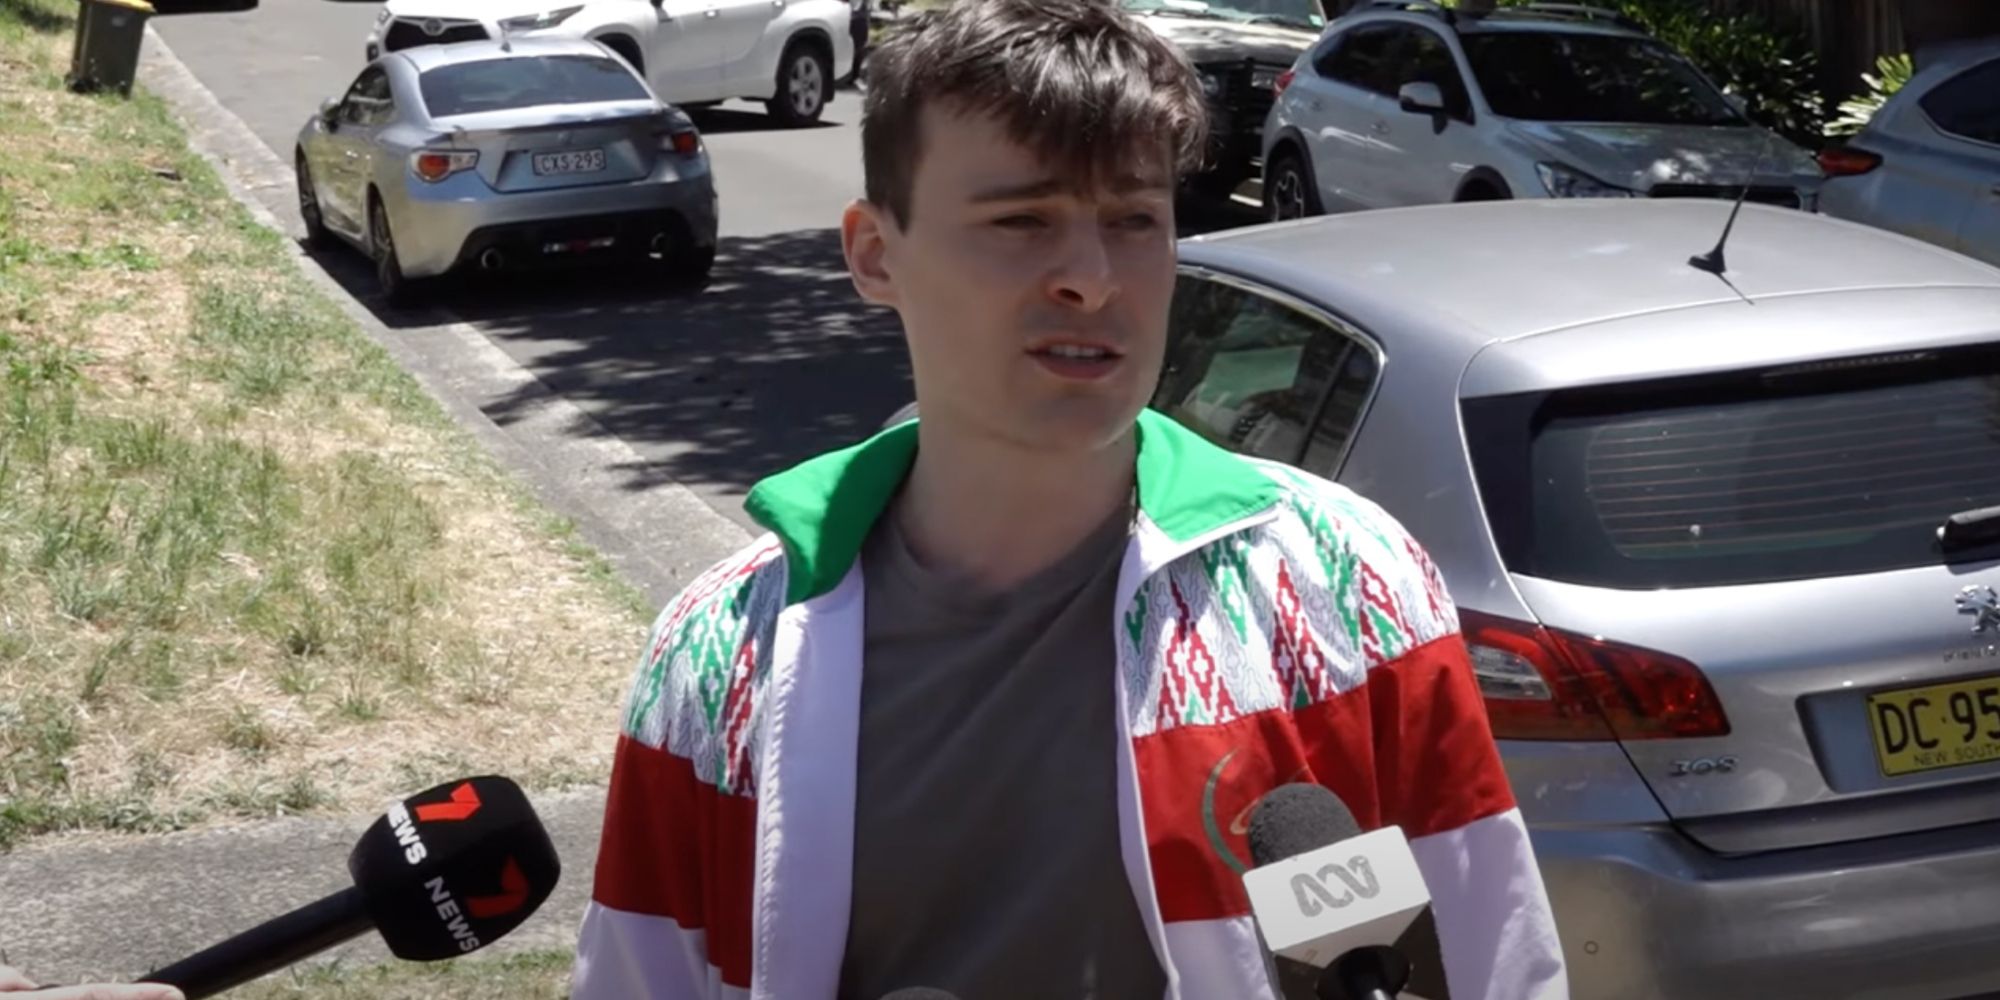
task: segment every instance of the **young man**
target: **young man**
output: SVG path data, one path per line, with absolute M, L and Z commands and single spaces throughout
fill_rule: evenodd
M 1336 791 L 1367 828 L 1399 823 L 1411 837 L 1430 889 L 1452 994 L 1460 1000 L 1564 997 L 1564 967 L 1531 848 L 1499 762 L 1449 600 L 1424 552 L 1380 509 L 1323 479 L 1224 452 L 1144 407 L 1158 379 L 1175 277 L 1173 189 L 1204 145 L 1201 87 L 1184 59 L 1107 0 L 958 0 L 885 42 L 873 55 L 863 134 L 867 196 L 844 214 L 844 249 L 859 294 L 898 311 L 905 327 L 922 418 L 760 482 L 746 504 L 769 534 L 695 582 L 662 613 L 639 665 L 616 758 L 593 902 L 582 926 L 573 998 L 876 998 L 901 987 L 932 986 L 966 999 L 1271 997 L 1273 991 L 1240 878 L 1249 856 L 1243 821 L 1262 794 L 1288 781 L 1316 781 Z

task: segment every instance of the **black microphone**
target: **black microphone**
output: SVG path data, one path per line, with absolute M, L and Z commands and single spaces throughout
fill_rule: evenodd
M 364 832 L 348 859 L 354 885 L 262 924 L 141 978 L 137 982 L 173 984 L 190 1000 L 209 997 L 296 962 L 375 928 L 398 959 L 438 961 L 475 951 L 517 928 L 547 900 L 560 877 L 560 862 L 548 834 L 519 785 L 501 776 L 481 776 L 443 784 L 393 805 Z
M 907 987 L 895 990 L 883 996 L 880 1000 L 958 1000 L 955 994 L 943 990 L 926 987 Z
M 1336 794 L 1319 785 L 1292 783 L 1271 791 L 1253 810 L 1247 835 L 1255 868 L 1244 877 L 1258 923 L 1275 958 L 1280 988 L 1290 993 L 1311 981 L 1310 994 L 1320 1000 L 1392 1000 L 1411 983 L 1412 967 L 1403 944 L 1420 944 L 1435 929 L 1429 922 L 1429 895 L 1401 829 L 1392 826 L 1364 834 L 1350 809 Z M 1425 983 L 1425 996 L 1441 997 L 1441 962 L 1433 962 L 1438 974 Z

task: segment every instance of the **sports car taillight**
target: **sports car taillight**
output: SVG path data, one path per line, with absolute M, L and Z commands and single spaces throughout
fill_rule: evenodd
M 411 155 L 410 162 L 412 172 L 421 179 L 430 183 L 436 183 L 458 172 L 472 169 L 478 163 L 478 152 L 463 150 L 421 150 Z
M 691 128 L 678 128 L 661 133 L 659 137 L 661 150 L 691 156 L 701 151 L 702 146 L 699 132 Z
M 1275 77 L 1273 85 L 1273 97 L 1282 95 L 1294 79 L 1296 74 L 1296 69 L 1286 69 Z
M 1720 701 L 1699 668 L 1685 660 L 1660 652 L 1461 609 L 1462 628 L 1495 737 L 1505 739 L 1546 740 L 1626 740 L 1720 736 L 1731 731 Z

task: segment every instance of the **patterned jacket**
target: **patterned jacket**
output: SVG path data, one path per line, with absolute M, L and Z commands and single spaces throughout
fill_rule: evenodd
M 1387 513 L 1344 488 L 1282 465 L 1232 455 L 1150 410 L 1139 419 L 1138 519 L 1118 578 L 1115 629 L 1120 771 L 1119 810 L 1125 865 L 1175 999 L 1233 1000 L 1274 995 L 1241 880 L 1249 855 L 1243 820 L 1261 795 L 1286 781 L 1313 780 L 1337 792 L 1366 830 L 1396 823 L 1408 836 L 1430 891 L 1451 996 L 1463 1000 L 1567 997 L 1564 965 L 1539 870 L 1491 735 L 1450 599 L 1429 557 Z M 661 612 L 637 669 L 618 743 L 592 900 L 580 931 L 573 1000 L 826 1000 L 836 994 L 849 912 L 863 616 L 858 550 L 912 462 L 917 435 L 912 421 L 758 483 L 746 506 L 769 533 L 696 580 Z

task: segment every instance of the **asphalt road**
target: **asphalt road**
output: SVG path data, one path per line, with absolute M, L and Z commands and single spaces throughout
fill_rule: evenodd
M 338 250 L 322 257 L 327 269 L 391 327 L 414 338 L 449 320 L 463 320 L 645 458 L 626 473 L 623 489 L 644 490 L 674 480 L 747 529 L 740 498 L 755 479 L 867 432 L 910 398 L 908 374 L 894 315 L 861 303 L 847 280 L 836 233 L 841 210 L 862 190 L 858 131 L 859 93 L 838 93 L 821 128 L 782 130 L 769 125 L 759 104 L 730 102 L 702 117 L 721 203 L 722 246 L 712 282 L 704 291 L 679 293 L 615 284 L 588 275 L 523 282 L 476 280 L 445 289 L 436 307 L 404 312 L 377 302 L 361 255 Z M 265 0 L 256 10 L 156 17 L 153 26 L 197 79 L 288 165 L 298 130 L 323 98 L 342 93 L 363 66 L 362 43 L 380 4 L 331 0 Z M 505 400 L 491 416 L 507 419 Z
M 837 228 L 842 210 L 863 188 L 859 136 L 860 93 L 839 91 L 820 127 L 793 131 L 772 126 L 757 103 L 729 102 L 701 117 L 720 195 L 722 243 L 712 283 L 699 293 L 672 294 L 587 280 L 523 282 L 474 281 L 448 291 L 437 309 L 400 313 L 375 300 L 370 274 L 358 252 L 322 254 L 323 265 L 390 326 L 421 338 L 432 323 L 465 320 L 513 359 L 645 459 L 624 472 L 623 489 L 643 490 L 675 481 L 748 530 L 740 499 L 757 478 L 866 434 L 912 397 L 907 364 L 894 314 L 864 304 L 852 291 L 841 256 Z M 323 98 L 342 93 L 363 66 L 362 43 L 380 3 L 337 0 L 265 0 L 257 10 L 157 17 L 152 24 L 196 78 L 288 165 L 298 131 Z M 1191 232 L 1255 220 L 1238 207 L 1190 205 L 1182 229 Z M 296 226 L 295 209 L 272 206 L 285 223 Z M 502 400 L 489 414 L 504 423 L 510 404 Z

